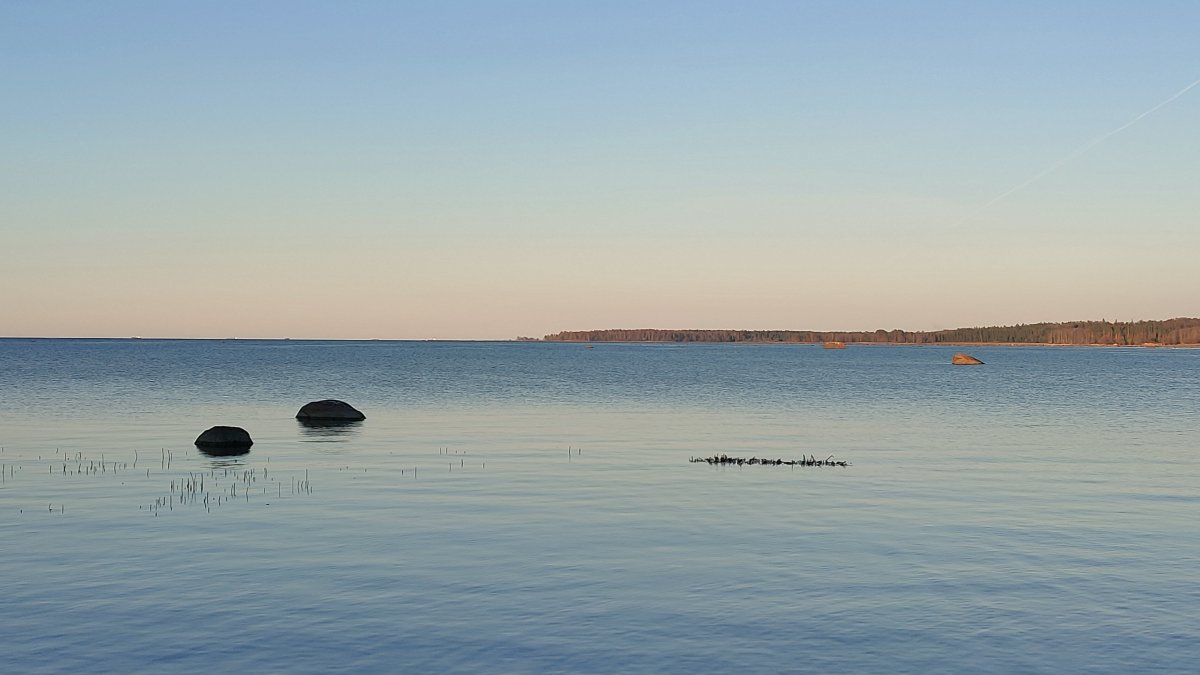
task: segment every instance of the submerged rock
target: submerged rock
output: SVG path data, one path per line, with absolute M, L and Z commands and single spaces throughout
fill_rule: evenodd
M 365 419 L 365 415 L 344 401 L 329 399 L 307 403 L 296 413 L 296 419 L 309 422 L 339 422 L 360 421 Z
M 984 362 L 974 357 L 964 353 L 959 352 L 954 354 L 952 358 L 952 365 L 982 365 Z
M 199 435 L 194 444 L 201 448 L 248 448 L 254 443 L 246 430 L 240 427 L 224 426 L 213 426 Z
M 850 467 L 849 461 L 835 460 L 832 455 L 825 459 L 819 459 L 812 455 L 796 460 L 773 459 L 752 457 L 748 459 L 740 457 L 733 457 L 723 454 L 709 457 L 694 457 L 690 458 L 690 463 L 706 463 L 712 465 L 733 465 L 740 466 L 751 465 L 774 466 L 835 467 Z

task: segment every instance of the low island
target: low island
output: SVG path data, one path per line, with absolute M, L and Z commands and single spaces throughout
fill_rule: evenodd
M 769 343 L 822 344 L 835 349 L 846 344 L 958 344 L 1144 346 L 1200 346 L 1200 318 L 1174 318 L 1176 319 L 1122 322 L 1098 321 L 1081 321 L 951 329 L 935 331 L 876 330 L 870 331 L 736 330 L 704 329 L 671 330 L 667 329 L 614 329 L 559 332 L 545 336 L 542 340 L 560 342 L 636 342 Z

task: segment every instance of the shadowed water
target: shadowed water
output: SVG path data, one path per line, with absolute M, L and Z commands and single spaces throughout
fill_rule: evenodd
M 1200 462 L 1197 458 L 1200 352 L 1189 350 L 977 347 L 985 367 L 950 367 L 951 348 L 742 345 L 597 345 L 497 343 L 2 340 L 0 344 L 0 569 L 3 672 L 218 670 L 287 671 L 608 672 L 1191 671 L 1200 655 Z M 326 427 L 299 424 L 292 416 L 303 402 L 330 397 L 346 399 L 368 415 L 362 424 Z M 217 423 L 244 426 L 256 440 L 248 454 L 210 457 L 190 445 L 200 431 Z M 787 459 L 834 455 L 849 467 L 709 466 L 689 459 L 723 454 Z

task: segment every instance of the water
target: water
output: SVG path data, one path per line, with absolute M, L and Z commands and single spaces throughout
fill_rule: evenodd
M 382 671 L 397 672 L 1064 672 L 1193 671 L 1200 656 L 1200 465 L 1200 351 L 1160 349 L 972 348 L 987 366 L 950 367 L 951 347 L 877 347 L 829 351 L 812 346 L 468 343 L 4 340 L 0 342 L 0 672 Z M 292 418 L 301 403 L 330 396 L 351 401 L 369 416 L 361 426 L 304 428 Z M 850 468 L 710 467 L 688 459 L 718 453 L 790 459 L 809 454 L 848 460 Z M 190 445 L 199 432 L 215 423 L 245 426 L 257 441 L 246 456 L 207 457 Z

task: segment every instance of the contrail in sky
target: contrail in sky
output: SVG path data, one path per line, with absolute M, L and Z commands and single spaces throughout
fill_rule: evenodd
M 1088 141 L 1071 152 L 1027 179 L 993 198 L 979 207 L 956 223 L 955 227 L 961 226 L 980 213 L 1013 194 L 1035 182 L 1098 145 L 1113 136 L 1132 126 L 1141 120 L 1177 99 L 1193 88 L 1200 84 L 1199 78 L 1164 100 L 1134 117 L 1122 125 Z

